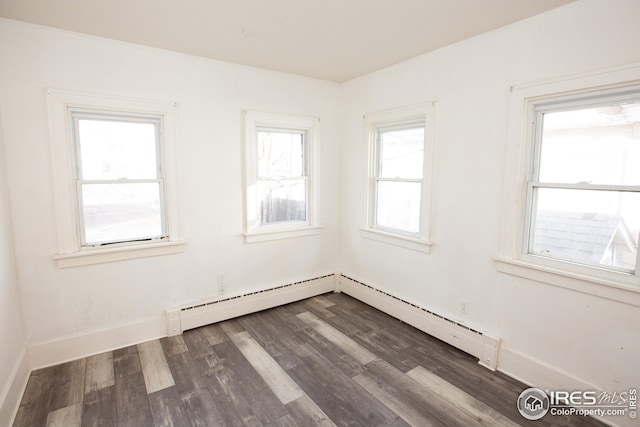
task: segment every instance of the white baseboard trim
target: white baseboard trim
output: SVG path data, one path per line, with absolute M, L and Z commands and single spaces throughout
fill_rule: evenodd
M 20 354 L 17 360 L 8 382 L 4 385 L 0 399 L 0 426 L 11 426 L 17 413 L 22 397 L 28 381 L 31 370 L 26 348 L 24 348 Z
M 164 316 L 153 317 L 135 323 L 85 334 L 72 336 L 61 339 L 30 345 L 28 351 L 31 364 L 33 370 L 55 365 L 112 350 L 125 347 L 158 338 L 166 336 L 166 320 Z
M 500 350 L 499 359 L 497 370 L 532 387 L 536 387 L 542 390 L 583 391 L 588 391 L 593 390 L 599 393 L 603 391 L 610 393 L 624 391 L 622 390 L 603 390 L 598 387 L 544 362 L 523 354 L 515 350 L 503 346 Z M 633 420 L 626 416 L 594 417 L 606 424 L 611 426 L 622 427 L 626 427 L 637 426 L 637 420 Z
M 480 365 L 492 370 L 496 370 L 498 352 L 500 345 L 500 338 L 482 331 L 477 330 L 412 303 L 372 285 L 341 274 L 338 279 L 338 291 L 345 293 L 394 317 L 417 328 L 426 333 L 452 345 L 457 348 L 478 358 Z

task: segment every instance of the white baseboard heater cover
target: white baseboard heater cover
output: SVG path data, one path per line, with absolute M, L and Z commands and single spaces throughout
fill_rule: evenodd
M 338 290 L 347 294 L 392 316 L 469 354 L 478 358 L 480 364 L 491 370 L 496 370 L 500 339 L 466 326 L 456 321 L 452 320 L 378 289 L 343 275 L 338 275 Z
M 166 311 L 168 336 L 178 335 L 187 330 L 226 320 L 259 311 L 297 301 L 325 293 L 334 291 L 336 287 L 334 273 L 323 276 L 235 296 L 211 299 L 188 305 L 173 308 Z
M 184 331 L 297 301 L 334 291 L 343 292 L 459 349 L 478 358 L 480 364 L 492 370 L 496 370 L 500 339 L 433 312 L 352 278 L 339 274 L 331 274 L 323 276 L 235 296 L 213 299 L 173 308 L 166 311 L 168 336 L 179 335 Z

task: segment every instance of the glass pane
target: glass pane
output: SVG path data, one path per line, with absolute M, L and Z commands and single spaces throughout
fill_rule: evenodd
M 385 178 L 399 178 L 422 179 L 423 175 L 424 143 L 424 127 L 399 130 L 380 131 L 379 136 L 381 138 L 380 147 L 380 160 L 381 166 L 380 177 Z
M 537 205 L 534 211 L 533 222 L 533 237 L 530 247 L 530 253 L 588 264 L 614 267 L 630 270 L 635 269 L 638 238 L 640 227 L 640 218 L 637 214 L 640 210 L 640 193 L 605 191 L 550 189 L 541 188 L 536 190 Z
M 539 182 L 610 184 L 619 185 L 640 185 L 640 102 L 602 107 L 550 113 L 544 114 Z
M 113 180 L 122 178 L 131 179 L 157 179 L 156 132 L 155 124 L 149 123 L 138 123 L 114 121 L 79 119 L 78 122 L 80 145 L 82 180 Z
M 288 132 L 258 131 L 257 135 L 258 165 L 258 173 L 259 177 L 269 177 L 273 178 L 284 177 L 299 177 L 304 176 L 304 133 L 300 132 Z
M 160 204 L 160 183 L 138 183 L 134 184 L 82 184 L 83 210 L 86 244 L 93 244 L 109 242 L 119 242 L 151 238 L 162 237 L 162 224 Z
M 389 228 L 415 233 L 419 233 L 420 217 L 421 191 L 421 184 L 413 182 L 397 182 L 379 181 L 377 189 L 376 225 Z
M 259 181 L 259 190 L 262 195 L 261 208 L 262 224 L 268 224 L 280 222 L 301 221 L 306 221 L 306 179 L 295 179 L 293 180 L 281 180 Z

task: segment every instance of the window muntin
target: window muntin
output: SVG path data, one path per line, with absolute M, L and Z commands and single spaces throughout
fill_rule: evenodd
M 307 201 L 308 188 L 306 131 L 274 128 L 256 128 L 258 169 L 257 184 L 260 202 L 260 222 L 262 226 L 274 224 L 291 223 L 306 223 L 308 207 Z
M 167 237 L 164 203 L 164 187 L 161 156 L 161 138 L 162 120 L 160 116 L 122 115 L 98 111 L 71 110 L 71 117 L 73 129 L 79 236 L 81 247 L 91 247 L 109 244 L 163 239 Z
M 373 183 L 372 227 L 399 234 L 412 235 L 419 235 L 420 229 L 425 141 L 425 120 L 414 120 L 383 125 L 379 125 L 374 128 L 375 138 L 375 161 Z
M 626 273 L 636 274 L 639 266 L 637 248 L 640 231 L 640 160 L 640 92 L 613 96 L 593 96 L 535 105 L 533 113 L 534 123 L 534 152 L 528 189 L 528 230 L 525 248 L 527 254 L 539 256 Z

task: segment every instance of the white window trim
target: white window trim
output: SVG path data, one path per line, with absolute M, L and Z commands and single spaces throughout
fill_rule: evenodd
M 173 102 L 146 100 L 76 92 L 53 89 L 46 89 L 47 97 L 51 146 L 53 195 L 57 231 L 58 253 L 53 256 L 59 267 L 62 268 L 175 253 L 184 251 L 184 243 L 180 238 L 176 197 L 175 136 L 176 128 L 177 104 Z M 148 114 L 162 116 L 164 137 L 163 142 L 164 162 L 166 225 L 169 238 L 162 242 L 155 241 L 145 242 L 129 242 L 101 247 L 81 247 L 79 235 L 76 189 L 74 178 L 75 163 L 73 153 L 74 141 L 70 133 L 69 109 L 90 109 L 117 113 Z
M 364 128 L 365 141 L 368 153 L 364 194 L 366 194 L 365 200 L 363 224 L 360 230 L 361 237 L 400 247 L 425 253 L 429 253 L 432 245 L 430 228 L 431 216 L 431 198 L 433 174 L 433 163 L 436 131 L 435 130 L 436 100 L 430 103 L 409 106 L 364 114 Z M 375 226 L 373 222 L 375 206 L 375 169 L 377 165 L 376 155 L 377 151 L 376 134 L 376 129 L 380 126 L 412 121 L 410 120 L 424 120 L 425 124 L 423 173 L 421 193 L 420 228 L 418 233 L 409 233 Z
M 320 134 L 320 119 L 313 117 L 252 111 L 244 110 L 244 117 L 245 183 L 244 189 L 245 195 L 245 243 L 253 243 L 315 235 L 319 235 L 322 227 L 318 221 L 318 205 L 317 201 L 319 176 L 318 165 L 318 149 Z M 306 172 L 308 183 L 307 206 L 307 219 L 303 222 L 261 225 L 257 186 L 258 179 L 257 148 L 257 132 L 258 128 L 270 128 L 294 130 L 301 130 L 306 132 Z
M 527 188 L 529 177 L 530 163 L 533 159 L 533 125 L 530 120 L 532 109 L 537 103 L 557 97 L 577 96 L 598 91 L 623 91 L 640 84 L 640 63 L 633 64 L 550 80 L 513 86 L 510 94 L 507 149 L 506 149 L 502 218 L 498 254 L 494 257 L 498 271 L 524 278 L 634 305 L 640 306 L 640 278 L 633 275 L 527 254 L 524 248 L 527 229 Z

